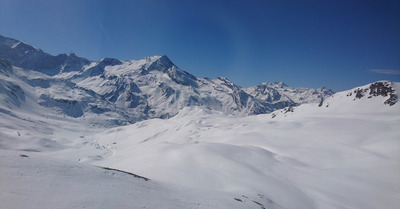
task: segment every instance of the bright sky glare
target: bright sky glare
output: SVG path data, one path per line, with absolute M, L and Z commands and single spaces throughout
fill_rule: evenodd
M 282 81 L 293 87 L 309 87 L 316 88 L 324 86 L 336 91 L 344 90 L 379 80 L 400 81 L 400 1 L 396 0 L 307 0 L 303 1 L 289 0 L 250 0 L 246 1 L 218 0 L 189 1 L 185 0 L 67 0 L 40 0 L 34 1 L 12 0 L 0 0 L 0 35 L 24 41 L 54 55 L 73 51 L 79 56 L 94 60 L 109 57 L 125 60 L 157 55 L 167 55 L 179 68 L 199 77 L 226 77 L 237 84 L 246 87 L 269 81 Z

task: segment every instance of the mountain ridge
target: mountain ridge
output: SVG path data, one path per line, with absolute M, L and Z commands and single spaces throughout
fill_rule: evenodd
M 1 175 L 7 183 L 5 189 L 0 189 L 0 197 L 6 197 L 5 206 L 13 208 L 45 208 L 51 206 L 65 208 L 77 207 L 94 208 L 104 207 L 165 208 L 344 208 L 396 208 L 398 201 L 396 194 L 400 194 L 398 175 L 400 105 L 399 101 L 400 82 L 380 81 L 333 94 L 329 89 L 292 88 L 281 82 L 266 82 L 254 87 L 242 88 L 226 78 L 198 78 L 180 69 L 166 55 L 123 61 L 111 57 L 86 63 L 73 53 L 54 69 L 36 68 L 47 60 L 33 61 L 44 57 L 25 55 L 25 50 L 20 57 L 15 58 L 16 53 L 10 52 L 11 56 L 0 59 L 0 133 Z M 22 56 L 34 70 L 11 64 L 11 57 L 18 64 Z M 26 47 L 28 53 L 45 53 L 34 47 Z M 12 49 L 0 46 L 3 56 Z M 17 48 L 18 44 L 10 40 L 8 44 Z M 149 182 L 134 176 L 144 176 Z M 61 198 L 47 198 L 58 194 Z
M 131 60 L 123 61 L 113 58 L 106 58 L 96 61 L 91 61 L 77 56 L 73 53 L 54 56 L 48 54 L 39 49 L 21 41 L 0 36 L 0 56 L 2 72 L 7 76 L 12 85 L 2 87 L 8 96 L 4 101 L 8 100 L 7 105 L 14 104 L 21 104 L 22 99 L 18 99 L 18 95 L 23 96 L 22 92 L 29 92 L 32 98 L 38 105 L 74 118 L 89 116 L 106 117 L 116 125 L 131 123 L 152 118 L 169 118 L 177 114 L 180 109 L 189 106 L 198 106 L 239 116 L 269 113 L 281 109 L 307 103 L 317 103 L 334 94 L 334 92 L 324 87 L 316 89 L 306 88 L 292 88 L 282 82 L 265 82 L 253 87 L 243 88 L 223 77 L 213 78 L 198 78 L 185 71 L 178 68 L 166 55 L 147 57 L 140 60 Z

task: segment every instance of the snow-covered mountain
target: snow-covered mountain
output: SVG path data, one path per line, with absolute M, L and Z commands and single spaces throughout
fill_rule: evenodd
M 12 65 L 27 69 L 36 70 L 47 74 L 52 75 L 56 74 L 61 71 L 62 72 L 72 70 L 77 70 L 81 69 L 83 65 L 89 64 L 89 60 L 82 58 L 78 57 L 73 53 L 71 51 L 70 55 L 62 54 L 55 56 L 49 54 L 42 51 L 42 50 L 32 46 L 22 41 L 20 41 L 10 38 L 5 37 L 0 35 L 0 58 L 6 61 Z
M 159 56 L 149 57 L 139 60 L 122 61 L 110 58 L 105 58 L 95 62 L 79 57 L 72 53 L 68 56 L 64 54 L 53 56 L 23 42 L 0 36 L 0 59 L 4 66 L 9 66 L 6 72 L 3 67 L 3 74 L 15 87 L 19 88 L 21 93 L 31 91 L 32 100 L 37 101 L 39 105 L 70 117 L 83 117 L 87 115 L 109 116 L 112 123 L 119 124 L 130 123 L 151 118 L 168 118 L 177 114 L 185 106 L 200 106 L 234 115 L 249 115 L 266 113 L 289 106 L 295 106 L 303 103 L 319 101 L 323 97 L 331 96 L 333 92 L 324 88 L 319 89 L 291 88 L 281 83 L 265 83 L 256 87 L 245 89 L 238 86 L 227 79 L 221 77 L 214 79 L 198 78 L 180 69 L 165 56 Z M 10 87 L 3 87 L 3 91 L 10 91 Z M 21 85 L 27 87 L 22 89 Z
M 275 107 L 282 108 L 292 106 L 296 106 L 300 104 L 317 102 L 324 98 L 325 98 L 334 94 L 334 92 L 324 87 L 316 89 L 304 88 L 292 88 L 281 82 L 266 82 L 268 83 L 263 83 L 257 86 L 244 89 L 247 93 L 260 100 L 261 101 L 274 104 Z
M 311 103 L 302 105 L 297 107 L 286 107 L 282 109 L 274 111 L 271 115 L 273 118 L 278 117 L 285 117 L 288 115 L 292 115 L 303 114 L 309 110 L 314 111 L 326 112 L 333 111 L 345 112 L 348 114 L 364 112 L 373 112 L 378 113 L 385 110 L 392 109 L 391 106 L 397 104 L 399 99 L 400 85 L 399 83 L 387 81 L 378 81 L 376 82 L 349 90 L 337 93 L 327 98 L 322 98 L 318 104 L 318 108 L 309 108 L 312 107 L 317 107 L 316 104 Z
M 291 88 L 282 83 L 264 83 L 256 87 L 242 88 L 223 78 L 198 78 L 178 68 L 165 56 L 148 57 L 140 60 L 123 61 L 107 58 L 97 61 L 88 61 L 73 54 L 52 64 L 43 64 L 47 56 L 51 62 L 57 58 L 17 40 L 1 37 L 0 80 L 0 208 L 217 208 L 259 208 L 277 209 L 302 208 L 306 209 L 321 208 L 333 209 L 346 208 L 398 208 L 400 198 L 399 165 L 400 82 L 380 81 L 335 94 L 326 89 Z
M 87 118 L 64 117 L 48 112 L 46 118 L 34 113 L 47 110 L 40 106 L 33 106 L 29 112 L 14 111 L 16 118 L 0 112 L 0 146 L 1 150 L 0 175 L 5 184 L 0 190 L 0 198 L 3 206 L 14 208 L 42 208 L 50 205 L 59 208 L 83 207 L 88 208 L 126 207 L 201 208 L 312 208 L 384 208 L 393 209 L 398 207 L 400 190 L 399 173 L 399 141 L 400 103 L 384 104 L 388 99 L 398 97 L 400 84 L 382 81 L 333 95 L 320 102 L 291 107 L 292 111 L 257 115 L 240 117 L 198 106 L 184 108 L 174 117 L 166 119 L 152 119 L 125 126 L 107 128 L 87 123 Z M 375 93 L 375 86 L 383 86 L 382 91 L 392 93 L 358 98 L 353 93 L 360 89 L 369 95 L 368 89 Z M 46 198 L 50 195 L 60 195 L 58 199 Z M 150 179 L 150 181 L 136 177 L 136 174 Z M 29 93 L 24 99 L 29 100 Z

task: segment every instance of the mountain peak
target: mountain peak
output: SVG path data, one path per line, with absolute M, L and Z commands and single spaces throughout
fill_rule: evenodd
M 288 87 L 288 85 L 282 82 L 264 82 L 259 85 L 260 86 L 264 86 L 273 87 L 277 87 L 281 88 Z
M 172 61 L 165 55 L 161 56 L 155 56 L 151 57 L 152 62 L 156 62 L 163 65 L 164 66 L 169 66 L 169 67 L 174 65 Z
M 86 64 L 90 62 L 84 58 L 77 57 L 72 51 L 69 55 L 64 54 L 60 54 L 56 56 L 51 55 L 25 42 L 2 36 L 0 36 L 0 58 L 5 60 L 11 64 L 15 66 L 37 71 L 50 75 L 54 75 L 63 72 L 73 70 L 78 70 Z
M 158 55 L 156 56 L 150 56 L 142 58 L 144 59 L 148 62 L 153 62 L 161 60 L 162 61 L 167 61 L 171 62 L 169 58 L 165 55 L 160 56 Z
M 0 35 L 0 45 L 2 49 L 4 47 L 22 51 L 26 54 L 27 53 L 30 51 L 36 51 L 41 52 L 41 50 L 23 41 L 21 41 L 14 39 L 6 37 Z
M 25 50 L 25 53 L 27 53 L 31 51 L 34 51 L 41 52 L 43 51 L 25 42 L 22 41 L 12 46 L 11 48 L 17 48 L 15 49 Z
M 113 66 L 122 64 L 123 63 L 119 60 L 114 58 L 102 58 L 102 59 L 98 61 L 98 63 L 104 65 L 104 66 L 108 65 Z
M 163 56 L 159 56 L 159 60 L 167 61 L 171 62 L 171 60 L 165 55 L 161 55 Z
M 6 63 L 29 70 L 36 70 L 51 76 L 57 74 L 73 83 L 68 92 L 81 91 L 81 87 L 90 92 L 84 100 L 75 99 L 81 101 L 80 111 L 78 115 L 86 111 L 93 112 L 111 111 L 116 107 L 120 108 L 124 115 L 133 115 L 125 117 L 134 120 L 156 117 L 169 117 L 175 114 L 183 107 L 196 105 L 239 115 L 264 113 L 290 106 L 296 106 L 301 104 L 319 102 L 335 93 L 327 88 L 316 89 L 306 88 L 292 88 L 282 82 L 265 82 L 255 87 L 245 88 L 236 85 L 226 78 L 220 77 L 211 80 L 198 78 L 178 68 L 166 55 L 146 57 L 138 61 L 134 60 L 125 62 L 112 58 L 106 58 L 93 62 L 76 56 L 74 52 L 54 56 L 33 48 L 27 54 L 22 50 L 17 49 L 23 46 L 29 47 L 26 43 L 0 36 L 0 58 L 6 62 L 0 62 L 0 66 L 6 66 Z M 363 94 L 367 91 L 373 95 L 390 94 L 386 103 L 390 105 L 394 104 L 398 99 L 391 89 L 385 84 L 378 83 L 367 90 L 363 90 L 359 92 L 353 92 L 353 96 Z M 60 107 L 64 107 L 64 100 L 52 101 L 52 96 L 58 99 L 59 95 L 54 95 L 49 90 L 48 97 L 43 96 L 42 100 L 48 100 L 49 105 L 58 102 Z M 93 104 L 102 104 L 104 108 L 91 109 L 88 97 Z M 34 84 L 48 87 L 50 84 Z M 72 71 L 78 72 L 60 75 Z M 68 104 L 65 109 L 70 110 Z M 106 101 L 100 100 L 107 97 Z M 74 99 L 71 104 L 76 104 Z
M 10 38 L 0 35 L 0 46 L 6 46 L 11 48 L 14 45 L 20 42 L 20 41 Z
M 146 57 L 143 59 L 146 63 L 146 71 L 152 71 L 154 70 L 159 71 L 166 72 L 171 68 L 177 68 L 174 64 L 168 57 L 164 55 L 165 56 L 156 56 Z

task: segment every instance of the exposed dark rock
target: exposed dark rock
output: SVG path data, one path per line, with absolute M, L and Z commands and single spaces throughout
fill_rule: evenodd
M 392 94 L 389 99 L 384 102 L 384 104 L 388 104 L 390 106 L 394 105 L 398 100 L 398 96 L 396 94 Z
M 285 114 L 289 112 L 294 112 L 294 108 L 292 107 L 287 107 L 283 109 L 283 113 Z
M 321 100 L 318 106 L 319 107 L 323 106 L 324 100 L 323 96 L 322 98 L 321 96 Z
M 354 89 L 355 97 L 359 99 L 360 99 L 364 96 L 365 89 L 363 90 L 364 89 L 359 89 L 359 88 L 355 90 Z
M 395 104 L 398 100 L 398 95 L 397 97 L 395 90 L 391 87 L 392 83 L 390 82 L 384 81 L 381 81 L 373 83 L 367 88 L 362 89 L 358 88 L 354 90 L 355 98 L 360 99 L 365 96 L 368 91 L 369 91 L 369 96 L 366 98 L 370 99 L 374 97 L 380 96 L 385 97 L 390 97 L 383 103 L 390 106 L 391 106 Z M 349 92 L 346 96 L 351 96 L 353 92 Z
M 394 93 L 394 89 L 392 88 L 388 82 L 377 82 L 372 84 L 371 84 L 369 88 L 370 89 L 370 93 L 369 94 L 373 96 L 381 96 L 385 97 Z
M 388 104 L 390 106 L 394 105 L 398 100 L 398 96 L 394 93 L 396 93 L 394 89 L 392 87 L 390 82 L 377 82 L 372 84 L 371 84 L 369 88 L 370 90 L 370 95 L 375 96 L 381 96 L 385 97 L 390 96 L 384 103 L 384 104 Z
M 103 167 L 99 166 L 101 168 L 106 170 L 115 171 L 126 174 L 133 176 L 137 178 L 138 178 L 142 179 L 146 181 L 149 181 L 150 179 L 145 177 L 134 174 L 133 173 L 121 170 L 107 167 Z

